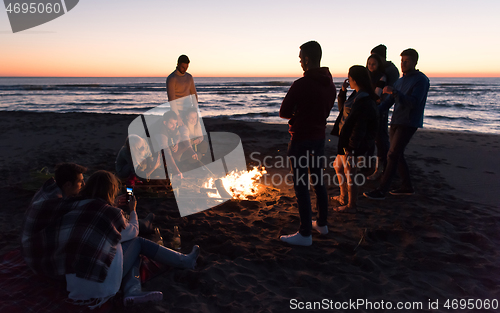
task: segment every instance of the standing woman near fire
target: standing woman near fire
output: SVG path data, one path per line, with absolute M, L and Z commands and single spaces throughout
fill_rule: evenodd
M 389 147 L 389 141 L 387 127 L 388 115 L 388 111 L 379 115 L 379 122 L 377 132 L 376 131 L 375 143 L 377 150 L 377 156 L 376 169 L 374 173 L 366 178 L 369 180 L 377 180 L 382 176 L 387 160 L 387 154 Z M 376 103 L 380 104 L 384 87 L 387 85 L 387 76 L 385 73 L 384 63 L 381 57 L 377 54 L 372 54 L 368 57 L 366 66 L 369 71 L 370 78 L 376 95 L 381 98 Z M 369 151 L 369 155 L 373 155 L 373 151 Z
M 378 118 L 376 104 L 378 97 L 375 93 L 371 83 L 368 71 L 365 67 L 358 65 L 354 65 L 349 69 L 348 78 L 344 82 L 338 96 L 339 117 L 338 116 L 331 134 L 339 137 L 337 155 L 334 165 L 339 181 L 340 191 L 340 195 L 334 198 L 340 205 L 335 211 L 339 212 L 354 213 L 357 211 L 357 205 L 358 187 L 355 179 L 357 172 L 356 162 L 359 157 L 365 157 L 366 153 L 373 147 L 375 134 L 377 129 Z M 350 86 L 354 90 L 346 101 L 347 87 Z

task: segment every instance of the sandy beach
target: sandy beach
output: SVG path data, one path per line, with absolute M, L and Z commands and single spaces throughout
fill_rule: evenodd
M 476 133 L 442 131 L 419 129 L 408 147 L 406 153 L 416 191 L 415 196 L 403 197 L 389 196 L 382 203 L 361 198 L 357 214 L 340 214 L 329 211 L 329 233 L 325 236 L 314 234 L 312 247 L 292 247 L 280 241 L 278 236 L 298 231 L 299 219 L 293 188 L 283 183 L 270 186 L 253 200 L 232 200 L 212 209 L 181 218 L 172 197 L 140 197 L 137 211 L 140 218 L 153 211 L 157 217 L 155 222 L 167 242 L 172 235 L 174 226 L 178 225 L 181 231 L 183 252 L 188 252 L 193 244 L 200 245 L 202 253 L 197 269 L 192 271 L 172 269 L 144 285 L 145 290 L 161 290 L 164 294 L 164 302 L 130 309 L 126 312 L 284 312 L 309 302 L 319 302 L 323 305 L 361 300 L 374 303 L 391 302 L 395 312 L 397 302 L 421 303 L 423 307 L 412 312 L 449 312 L 454 310 L 443 307 L 447 299 L 500 299 L 500 162 L 500 136 Z M 127 135 L 128 124 L 137 116 L 113 114 L 0 112 L 0 196 L 3 200 L 0 209 L 0 255 L 18 247 L 23 215 L 40 182 L 34 175 L 45 167 L 51 173 L 58 162 L 75 162 L 88 167 L 90 173 L 99 169 L 114 171 L 114 160 Z M 287 124 L 279 125 L 211 118 L 204 120 L 207 131 L 229 131 L 241 136 L 248 166 L 257 165 L 265 156 L 284 157 L 289 139 Z M 336 138 L 327 134 L 327 156 L 336 155 Z M 287 173 L 285 169 L 267 167 L 268 175 Z M 332 185 L 328 188 L 330 196 L 339 195 L 338 187 Z M 345 312 L 370 312 L 365 306 L 356 310 L 340 309 Z M 368 182 L 360 191 L 376 188 L 376 183 Z M 440 303 L 437 310 L 428 306 L 437 299 Z M 465 309 L 458 312 L 477 312 Z

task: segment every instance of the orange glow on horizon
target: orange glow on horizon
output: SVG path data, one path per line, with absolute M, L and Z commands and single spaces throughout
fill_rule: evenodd
M 62 73 L 58 72 L 56 73 L 52 73 L 52 75 L 44 73 L 36 74 L 23 74 L 25 73 L 16 74 L 2 73 L 0 77 L 79 77 L 83 78 L 88 77 L 133 77 L 154 78 L 156 77 L 161 78 L 165 78 L 171 73 L 159 74 L 157 73 L 149 75 L 142 73 L 132 74 L 134 73 L 126 73 L 122 74 L 110 72 L 102 74 L 91 72 L 86 75 L 67 73 Z M 302 77 L 302 73 L 292 74 L 271 74 L 267 73 L 259 74 L 240 74 L 240 73 L 232 75 L 224 74 L 215 74 L 211 75 L 209 74 L 197 75 L 191 72 L 194 77 L 203 78 L 282 78 L 298 78 Z M 430 73 L 423 72 L 430 78 L 500 78 L 500 73 L 450 73 L 428 72 Z M 345 74 L 338 74 L 332 73 L 332 77 L 337 78 L 341 78 L 345 76 Z
M 54 68 L 47 66 L 30 67 L 30 65 L 20 68 L 12 64 L 1 67 L 0 77 L 163 77 L 167 77 L 174 69 L 174 67 L 164 70 L 160 70 L 148 71 L 138 66 L 125 69 L 104 67 L 99 69 L 81 66 L 73 66 Z M 187 71 L 195 77 L 248 77 L 270 77 L 297 78 L 302 77 L 303 73 L 300 69 L 292 71 L 261 72 L 256 70 L 251 72 L 223 71 L 215 73 L 211 71 L 199 71 L 194 68 Z M 428 77 L 500 77 L 500 73 L 494 72 L 437 72 L 422 70 Z M 346 73 L 341 73 L 333 72 L 331 76 L 339 78 L 346 76 Z
M 473 77 L 482 78 L 495 78 L 500 77 L 500 73 L 468 73 L 470 72 L 462 73 L 452 73 L 432 72 L 424 72 L 428 77 L 432 77 L 439 78 L 437 77 L 450 78 L 468 78 L 470 77 L 475 78 Z

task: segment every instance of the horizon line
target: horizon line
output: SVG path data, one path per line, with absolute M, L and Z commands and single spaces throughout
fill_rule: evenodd
M 0 76 L 0 78 L 166 78 L 168 75 L 164 76 Z M 463 73 L 463 75 L 451 74 L 447 74 L 437 73 L 435 74 L 427 74 L 425 75 L 431 78 L 500 78 L 500 74 L 494 74 L 492 75 Z M 281 75 L 283 76 L 275 75 L 249 76 L 240 75 L 230 76 L 196 76 L 192 74 L 194 79 L 199 78 L 299 78 L 303 75 Z M 345 74 L 332 74 L 332 77 L 337 78 L 341 78 L 345 77 Z

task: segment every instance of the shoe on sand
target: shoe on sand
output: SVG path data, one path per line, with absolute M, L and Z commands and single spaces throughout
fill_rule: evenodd
M 380 179 L 382 176 L 383 172 L 378 170 L 376 171 L 371 175 L 367 177 L 367 180 L 371 180 L 371 181 Z
M 301 235 L 298 231 L 297 233 L 290 235 L 280 236 L 280 240 L 290 244 L 293 245 L 307 246 L 311 246 L 312 244 L 312 235 L 306 236 Z
M 381 192 L 378 190 L 372 190 L 374 191 L 366 192 L 363 195 L 368 198 L 374 200 L 385 200 L 385 195 Z
M 317 225 L 317 221 L 312 221 L 312 228 L 319 232 L 321 235 L 325 235 L 328 234 L 328 227 L 327 225 L 323 226 L 319 226 Z
M 400 189 L 391 190 L 389 193 L 392 195 L 414 195 L 415 193 L 413 189 L 407 188 L 398 188 Z

